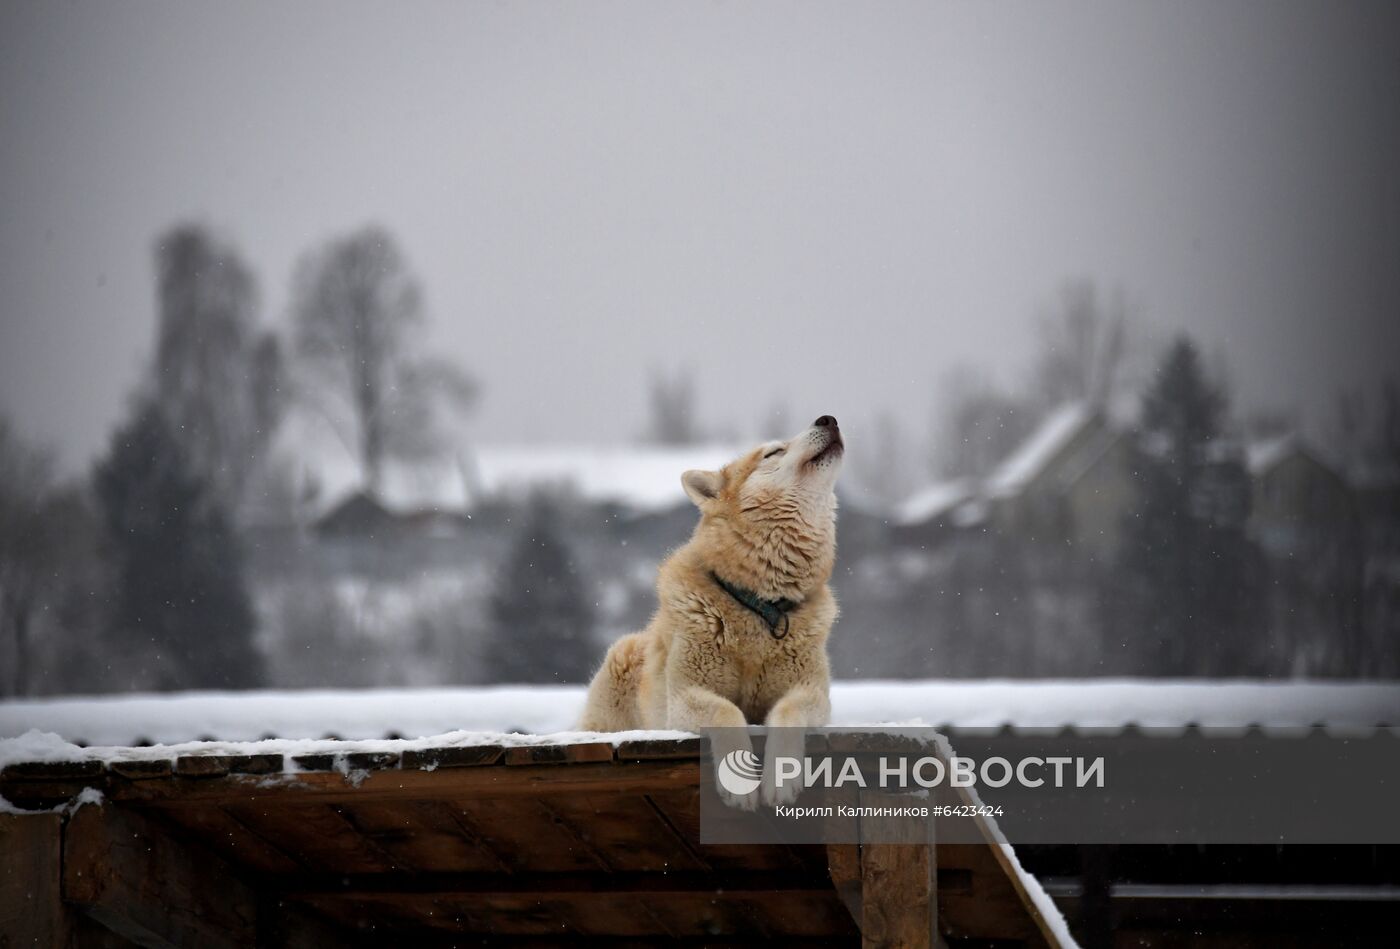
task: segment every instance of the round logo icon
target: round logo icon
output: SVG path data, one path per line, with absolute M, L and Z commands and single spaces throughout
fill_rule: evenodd
M 722 758 L 717 767 L 717 778 L 720 785 L 727 791 L 737 796 L 743 796 L 751 793 L 759 787 L 761 776 L 761 761 L 751 750 L 740 749 L 731 752 Z

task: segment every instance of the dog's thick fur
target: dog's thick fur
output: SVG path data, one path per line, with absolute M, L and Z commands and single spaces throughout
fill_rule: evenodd
M 836 550 L 836 501 L 833 487 L 845 447 L 834 419 L 827 416 L 789 441 L 763 444 L 718 471 L 687 471 L 681 482 L 702 516 L 690 540 L 662 563 L 657 584 L 659 607 L 645 630 L 625 636 L 612 646 L 590 687 L 580 728 L 595 731 L 667 728 L 694 731 L 710 727 L 825 725 L 829 718 L 829 666 L 825 643 L 839 611 L 828 585 Z M 719 586 L 716 576 L 767 601 L 788 600 L 797 604 L 787 614 L 786 635 L 775 637 L 765 621 Z M 771 773 L 762 794 L 769 803 L 791 795 L 772 789 Z M 754 799 L 731 801 L 752 808 Z M 775 752 L 769 748 L 769 772 Z

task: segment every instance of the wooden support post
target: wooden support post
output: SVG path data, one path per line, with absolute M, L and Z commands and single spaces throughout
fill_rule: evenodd
M 829 875 L 836 890 L 844 905 L 858 927 L 862 919 L 861 893 L 862 883 L 860 848 L 858 844 L 846 844 L 828 843 L 826 847 Z
M 49 812 L 23 815 L 0 814 L 0 933 L 7 934 L 4 945 L 18 947 L 55 947 L 69 945 L 71 921 L 61 899 L 61 815 Z
M 933 822 L 907 818 L 862 817 L 860 855 L 862 945 L 868 949 L 929 949 L 939 944 L 937 921 L 936 852 L 932 838 Z M 886 795 L 861 793 L 861 806 L 907 805 L 910 799 Z
M 244 947 L 255 944 L 257 907 L 256 896 L 219 857 L 171 837 L 162 826 L 148 818 L 107 805 L 82 807 L 71 817 L 64 834 L 62 897 L 114 932 L 140 945 L 178 947 Z

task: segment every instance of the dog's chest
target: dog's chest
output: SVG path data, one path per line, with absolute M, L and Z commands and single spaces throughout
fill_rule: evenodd
M 775 638 L 759 623 L 757 627 L 730 632 L 725 638 L 722 654 L 729 673 L 730 698 L 745 714 L 749 722 L 761 722 L 774 702 L 783 694 L 792 679 L 793 663 L 791 644 Z

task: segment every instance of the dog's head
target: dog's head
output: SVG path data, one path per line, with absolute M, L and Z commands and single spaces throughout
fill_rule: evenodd
M 754 449 L 717 471 L 689 470 L 681 478 L 686 493 L 702 512 L 701 528 L 745 541 L 740 546 L 753 551 L 772 550 L 780 558 L 795 555 L 810 560 L 813 567 L 829 560 L 834 550 L 835 484 L 844 454 L 844 442 L 835 418 L 823 415 L 809 428 L 785 442 L 769 442 Z

